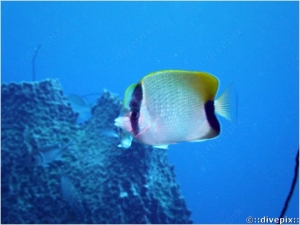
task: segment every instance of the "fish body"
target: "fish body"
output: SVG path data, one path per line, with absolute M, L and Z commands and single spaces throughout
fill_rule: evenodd
M 119 139 L 120 143 L 118 146 L 118 147 L 123 148 L 129 148 L 131 146 L 132 138 L 131 134 L 126 131 L 122 129 L 118 128 L 118 130 L 117 131 L 110 129 L 106 129 L 100 132 L 99 136 L 102 138 L 110 138 Z
M 125 93 L 122 112 L 119 117 L 115 119 L 115 125 L 131 135 L 135 139 L 142 143 L 165 149 L 170 144 L 174 144 L 180 142 L 190 142 L 201 141 L 217 137 L 220 133 L 221 127 L 215 113 L 217 113 L 230 120 L 230 113 L 229 111 L 230 105 L 228 92 L 225 92 L 219 99 L 215 100 L 216 93 L 219 85 L 219 80 L 214 76 L 205 72 L 200 72 L 176 70 L 164 70 L 149 74 L 143 78 L 136 84 L 130 85 Z
M 118 147 L 123 148 L 129 148 L 131 145 L 131 143 L 133 139 L 130 133 L 122 129 L 120 129 L 119 133 L 120 145 L 119 143 Z
M 88 120 L 91 116 L 91 105 L 88 105 L 86 101 L 81 97 L 77 95 L 73 94 L 69 94 L 67 97 L 68 100 L 74 112 L 79 113 L 78 122 L 84 122 Z
M 48 167 L 50 163 L 54 161 L 61 160 L 62 155 L 63 151 L 67 150 L 70 145 L 72 141 L 71 141 L 64 146 L 60 146 L 60 144 L 50 145 L 44 146 L 35 150 L 32 154 L 31 157 L 31 162 L 33 166 L 39 166 Z
M 62 174 L 61 177 L 60 185 L 61 189 L 61 193 L 63 198 L 69 205 L 75 214 L 82 217 L 85 213 L 81 198 L 81 195 L 69 177 L 64 174 Z
M 33 163 L 35 166 L 39 166 L 48 167 L 50 163 L 54 161 L 61 160 L 61 156 L 62 152 L 60 148 L 56 146 L 53 146 L 53 149 L 48 151 L 43 152 L 41 151 L 37 152 L 37 154 L 32 155 Z

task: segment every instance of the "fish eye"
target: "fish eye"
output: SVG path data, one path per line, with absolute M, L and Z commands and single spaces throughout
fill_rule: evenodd
M 137 120 L 139 117 L 139 111 L 135 110 L 131 112 L 131 114 L 130 118 L 134 120 Z

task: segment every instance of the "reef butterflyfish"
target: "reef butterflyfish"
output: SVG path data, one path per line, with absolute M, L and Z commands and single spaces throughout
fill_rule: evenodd
M 230 85 L 222 95 L 216 100 L 215 99 L 219 84 L 219 80 L 214 76 L 206 72 L 187 71 L 179 70 L 162 70 L 150 74 L 142 78 L 137 84 L 133 84 L 128 87 L 125 92 L 122 109 L 119 117 L 115 119 L 115 126 L 122 128 L 121 146 L 128 149 L 131 145 L 132 138 L 144 144 L 150 145 L 159 148 L 167 148 L 169 144 L 174 144 L 180 142 L 194 142 L 207 140 L 217 137 L 221 131 L 221 126 L 216 114 L 218 114 L 231 121 L 236 114 L 235 104 L 230 93 L 233 85 Z

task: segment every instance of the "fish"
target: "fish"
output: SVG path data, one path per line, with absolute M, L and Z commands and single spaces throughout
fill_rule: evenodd
M 125 130 L 120 128 L 121 127 L 116 127 L 118 128 L 117 131 L 118 131 L 117 135 L 119 139 L 120 143 L 118 146 L 120 148 L 122 148 L 126 149 L 130 147 L 133 139 L 130 133 Z M 124 103 L 123 106 L 120 111 L 119 117 L 121 117 L 123 116 L 125 111 L 128 106 L 124 107 Z M 131 89 L 130 87 L 127 89 Z M 133 86 L 132 87 L 133 89 Z
M 99 136 L 105 137 L 108 138 L 119 138 L 119 137 L 118 133 L 113 129 L 108 128 L 104 129 L 99 132 Z
M 72 141 L 71 139 L 65 146 L 61 146 L 60 144 L 48 145 L 46 145 L 36 149 L 31 153 L 30 158 L 30 164 L 33 166 L 37 166 L 48 167 L 50 163 L 54 161 L 61 160 L 61 158 L 63 151 L 67 150 L 70 145 L 71 145 Z
M 79 114 L 78 121 L 79 123 L 84 122 L 91 118 L 91 111 L 92 105 L 87 104 L 87 102 L 81 97 L 75 94 L 69 94 L 68 96 L 67 94 L 67 99 L 69 102 L 73 111 Z
M 120 129 L 119 132 L 119 136 L 120 144 L 117 146 L 120 148 L 124 148 L 126 149 L 130 147 L 132 142 L 132 138 L 133 139 L 130 133 L 122 129 Z
M 129 148 L 131 145 L 132 140 L 132 136 L 127 132 L 122 129 L 118 128 L 117 127 L 117 131 L 114 127 L 114 129 L 110 128 L 105 128 L 99 132 L 99 137 L 105 140 L 108 138 L 116 139 L 120 141 L 120 144 L 117 146 L 120 148 Z
M 61 194 L 63 198 L 71 208 L 76 215 L 78 216 L 82 216 L 85 214 L 85 210 L 82 202 L 81 195 L 71 180 L 67 175 L 63 174 L 61 176 L 60 182 L 60 186 Z
M 233 120 L 236 114 L 237 97 L 231 97 L 235 85 L 230 85 L 220 97 L 215 100 L 219 85 L 218 78 L 209 73 L 205 72 L 178 70 L 163 70 L 148 74 L 144 77 L 136 84 L 130 85 L 125 91 L 123 103 L 120 115 L 114 120 L 114 125 L 122 129 L 124 137 L 127 142 L 126 145 L 119 144 L 124 148 L 130 148 L 132 139 L 142 143 L 158 148 L 167 149 L 170 144 L 175 144 L 181 142 L 198 142 L 216 138 L 221 133 L 221 126 L 216 114 L 220 115 L 228 120 Z M 132 138 L 128 139 L 128 133 Z

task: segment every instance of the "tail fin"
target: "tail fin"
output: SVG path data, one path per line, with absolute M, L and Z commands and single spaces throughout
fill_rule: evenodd
M 236 123 L 238 119 L 238 110 L 237 112 L 238 104 L 238 100 L 236 90 L 234 83 L 233 81 L 226 89 L 222 95 L 216 100 L 215 101 L 215 112 L 221 116 L 232 122 Z

